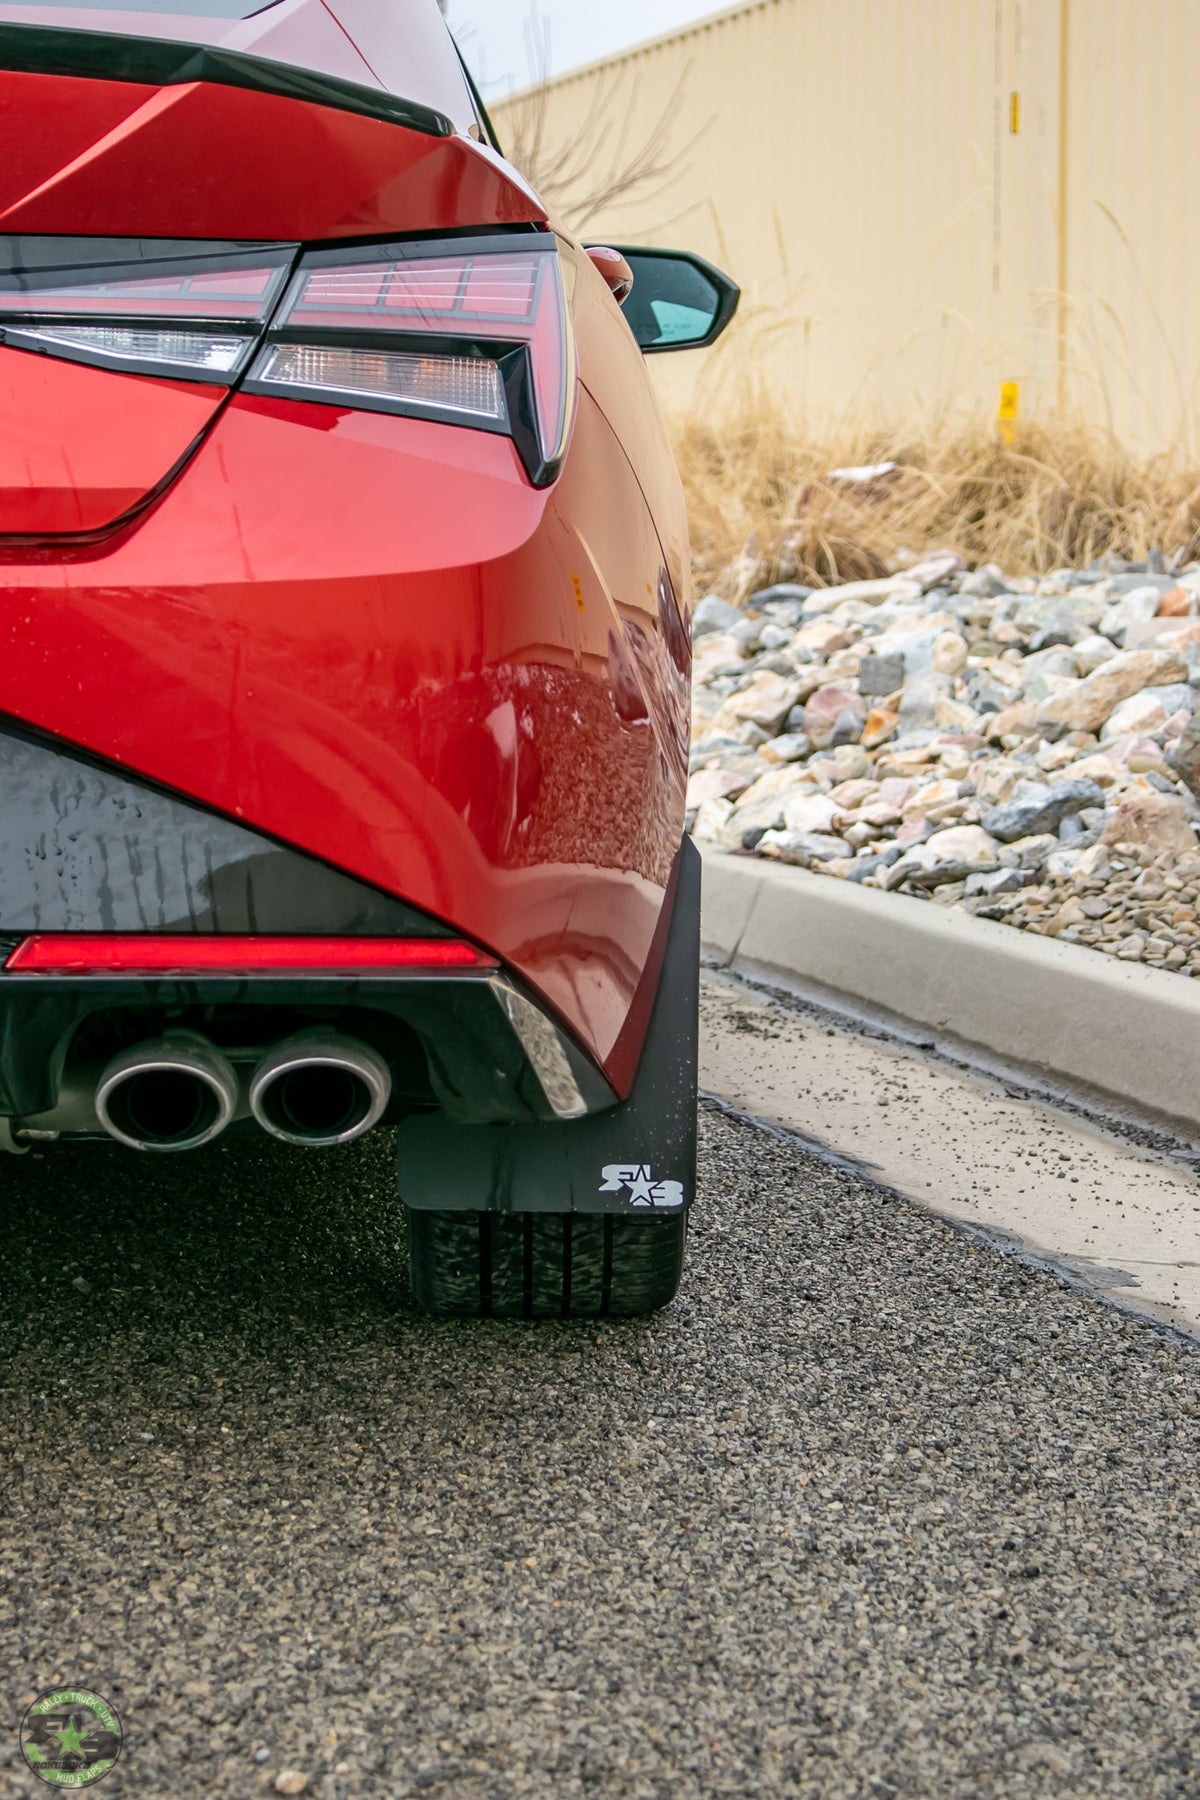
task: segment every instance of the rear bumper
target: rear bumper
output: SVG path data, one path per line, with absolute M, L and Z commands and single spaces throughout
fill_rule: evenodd
M 614 1105 L 617 1097 L 594 1066 L 510 976 L 487 970 L 356 978 L 315 975 L 151 977 L 3 973 L 0 977 L 0 1114 L 18 1132 L 75 1135 L 101 1131 L 90 1099 L 97 1077 L 115 1049 L 158 1037 L 165 1027 L 200 1035 L 227 1055 L 246 1083 L 255 1065 L 272 1044 L 316 1025 L 351 1031 L 383 1056 L 393 1076 L 392 1117 L 435 1111 L 450 1121 L 475 1124 L 540 1123 L 571 1120 Z
M 490 950 L 600 1066 L 617 1094 L 629 1091 L 642 1042 L 629 1028 L 656 984 L 655 938 L 682 831 L 687 713 L 686 649 L 652 522 L 615 438 L 584 393 L 566 468 L 552 490 L 532 490 L 507 439 L 425 422 L 247 397 L 234 400 L 191 463 L 150 513 L 110 543 L 71 551 L 0 546 L 0 714 L 163 788 L 324 866 Z M 0 934 L 44 923 L 0 914 Z M 206 929 L 184 918 L 166 928 Z

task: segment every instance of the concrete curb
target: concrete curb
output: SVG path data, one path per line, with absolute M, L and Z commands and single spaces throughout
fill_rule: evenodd
M 820 989 L 1035 1072 L 1055 1085 L 1097 1090 L 1131 1106 L 1200 1127 L 1200 982 L 1144 967 L 898 894 L 884 893 L 784 865 L 705 850 L 701 941 L 707 955 L 734 972 Z

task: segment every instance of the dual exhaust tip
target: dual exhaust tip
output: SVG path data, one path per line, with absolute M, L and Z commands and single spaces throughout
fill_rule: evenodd
M 106 1067 L 96 1088 L 95 1105 L 100 1124 L 115 1140 L 138 1150 L 169 1152 L 195 1149 L 215 1139 L 237 1115 L 241 1094 L 240 1079 L 226 1055 L 198 1034 L 176 1032 L 118 1055 Z M 276 1046 L 259 1061 L 250 1078 L 248 1096 L 250 1111 L 264 1131 L 285 1142 L 310 1147 L 329 1147 L 350 1143 L 370 1130 L 382 1117 L 392 1092 L 389 1065 L 372 1047 L 339 1033 L 303 1032 Z

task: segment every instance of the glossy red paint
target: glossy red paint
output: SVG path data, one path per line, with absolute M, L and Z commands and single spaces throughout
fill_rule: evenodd
M 0 232 L 304 241 L 541 221 L 547 216 L 518 176 L 488 149 L 466 137 L 439 138 L 322 105 L 207 83 L 157 89 L 127 82 L 0 72 L 0 108 L 7 143 L 33 140 L 30 152 L 0 158 Z M 85 134 L 76 112 L 91 122 Z
M 465 970 L 495 967 L 494 961 L 466 943 L 448 940 L 302 938 L 111 935 L 74 933 L 67 935 L 33 935 L 23 940 L 4 962 L 5 970 L 24 973 L 240 973 L 270 971 L 360 972 L 386 970 Z
M 140 522 L 110 543 L 64 555 L 11 548 L 0 566 L 0 710 L 112 759 L 323 858 L 432 912 L 512 964 L 556 1009 L 624 1091 L 641 1044 L 615 1050 L 645 970 L 683 825 L 687 693 L 654 524 L 616 438 L 585 395 L 562 476 L 550 490 L 531 488 L 510 440 L 467 429 L 298 402 L 235 397 L 180 478 Z
M 227 397 L 225 389 L 198 383 L 116 373 L 14 349 L 0 348 L 0 534 L 34 535 L 96 531 L 137 506 L 184 458 Z
M 432 0 L 283 0 L 283 4 L 264 4 L 243 20 L 206 16 L 181 0 L 177 10 L 138 11 L 88 4 L 86 10 L 55 4 L 10 4 L 0 0 L 0 22 L 35 28 L 40 26 L 180 42 L 301 68 L 414 100 L 447 116 L 458 132 L 465 133 L 475 118 L 474 106 L 454 48 Z

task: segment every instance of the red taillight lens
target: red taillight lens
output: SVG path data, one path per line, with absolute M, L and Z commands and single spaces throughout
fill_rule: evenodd
M 255 390 L 465 423 L 513 435 L 534 481 L 545 482 L 557 472 L 569 436 L 574 400 L 574 343 L 567 294 L 573 270 L 570 250 L 548 233 L 514 243 L 512 238 L 462 240 L 458 243 L 406 243 L 314 252 L 304 257 L 274 319 L 268 344 L 251 370 L 248 385 Z
M 188 256 L 183 267 L 169 274 L 129 273 L 98 281 L 95 266 L 64 270 L 27 269 L 7 271 L 0 279 L 0 313 L 138 316 L 142 318 L 260 321 L 268 314 L 287 270 L 287 256 L 267 266 L 250 251 L 247 260 L 232 263 L 229 257 Z
M 542 281 L 553 279 L 553 266 L 545 248 L 532 252 L 462 250 L 451 257 L 430 252 L 434 247 L 399 245 L 381 248 L 370 261 L 331 266 L 306 259 L 282 307 L 278 323 L 312 327 L 374 327 L 428 331 L 461 328 L 473 335 L 510 336 L 514 327 L 530 327 L 536 317 Z
M 447 971 L 495 968 L 495 961 L 460 939 L 299 938 L 238 936 L 174 936 L 86 934 L 36 934 L 25 938 L 11 953 L 3 967 L 10 972 L 164 974 L 295 972 L 353 973 L 408 970 Z
M 184 376 L 230 384 L 246 365 L 296 256 L 292 246 L 238 246 L 18 238 L 8 240 L 8 266 L 0 269 L 0 341 L 12 346 L 115 369 Z

